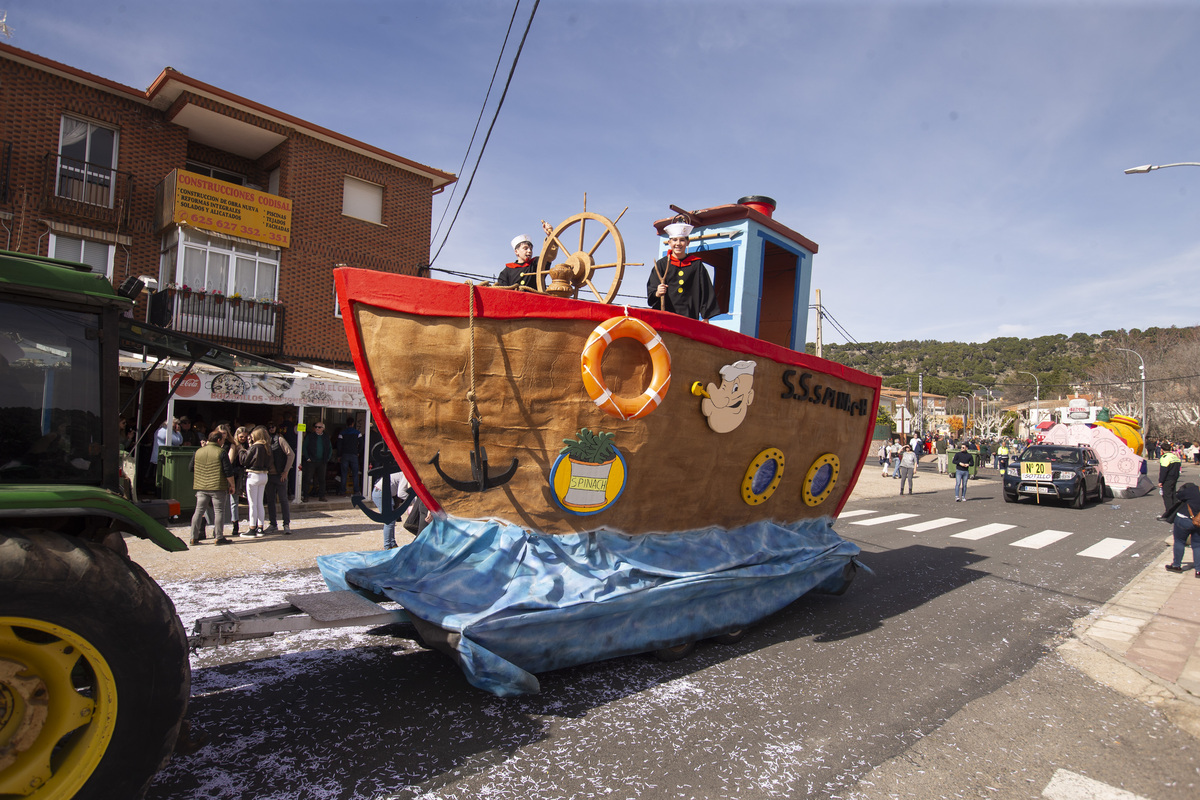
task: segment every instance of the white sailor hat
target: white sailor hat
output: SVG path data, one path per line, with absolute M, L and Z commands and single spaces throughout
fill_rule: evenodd
M 524 235 L 520 235 L 512 239 L 511 243 L 511 247 L 515 250 L 517 246 L 523 243 L 529 243 L 532 247 L 532 241 L 529 236 Z
M 694 230 L 693 226 L 685 223 L 673 223 L 665 226 L 665 231 L 668 238 L 687 237 Z

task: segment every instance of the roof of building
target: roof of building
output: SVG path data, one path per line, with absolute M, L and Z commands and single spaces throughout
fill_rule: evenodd
M 286 138 L 283 134 L 221 113 L 185 99 L 177 103 L 185 95 L 206 98 L 286 128 L 294 129 L 338 147 L 428 178 L 435 189 L 456 181 L 458 176 L 419 163 L 203 82 L 167 66 L 146 91 L 139 90 L 0 42 L 0 56 L 81 84 L 143 103 L 169 115 L 169 120 L 188 129 L 193 140 L 251 159 L 261 156 Z

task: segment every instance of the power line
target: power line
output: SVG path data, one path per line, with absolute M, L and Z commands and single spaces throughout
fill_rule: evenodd
M 471 151 L 492 91 L 513 26 L 520 1 L 518 0 L 514 7 L 496 63 L 476 122 L 459 168 L 457 173 L 461 175 Z M 459 184 L 456 180 L 447 200 L 437 227 L 430 239 L 430 248 L 437 238 L 447 214 L 457 192 Z
M 535 0 L 523 35 L 514 57 L 500 98 L 470 176 L 441 244 L 436 253 L 430 258 L 430 266 L 434 263 L 448 240 L 453 227 L 469 193 L 481 161 L 512 82 L 513 76 L 518 63 L 539 5 L 541 0 Z

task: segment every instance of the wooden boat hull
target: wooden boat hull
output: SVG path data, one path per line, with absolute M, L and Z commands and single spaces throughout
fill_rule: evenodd
M 759 520 L 790 521 L 836 515 L 848 497 L 867 455 L 879 399 L 880 378 L 679 315 L 360 270 L 339 269 L 334 272 L 351 349 L 374 419 L 418 495 L 432 509 L 467 518 L 498 518 L 541 533 L 560 534 L 602 529 L 635 534 L 692 530 L 708 527 L 735 528 Z M 622 419 L 602 411 L 585 387 L 580 357 L 599 322 L 627 315 L 650 325 L 670 356 L 670 382 L 656 408 L 638 419 Z M 754 361 L 753 395 L 737 428 L 717 434 L 702 410 L 704 399 L 688 391 L 695 381 L 714 390 L 722 384 L 722 367 Z M 631 339 L 617 339 L 599 362 L 604 385 L 620 398 L 640 395 L 654 376 L 649 349 Z M 430 463 L 436 457 L 448 477 L 471 480 L 471 390 L 480 420 L 480 440 L 495 474 L 517 459 L 512 480 L 483 492 L 453 489 Z M 559 452 L 583 430 L 611 434 L 616 453 L 603 480 Z M 571 489 L 592 489 L 592 503 Z

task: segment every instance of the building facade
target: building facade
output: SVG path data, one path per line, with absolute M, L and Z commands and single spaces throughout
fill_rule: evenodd
M 144 92 L 0 43 L 0 234 L 6 249 L 81 261 L 106 274 L 118 286 L 131 275 L 155 278 L 154 321 L 271 358 L 350 367 L 350 356 L 334 299 L 332 269 L 339 264 L 414 275 L 428 260 L 432 196 L 456 178 L 166 68 Z
M 138 297 L 136 318 L 296 367 L 287 375 L 186 372 L 178 363 L 140 369 L 135 357 L 122 359 L 122 400 L 142 437 L 137 467 L 145 489 L 152 480 L 148 451 L 162 419 L 187 414 L 210 425 L 223 421 L 251 425 L 276 422 L 300 445 L 307 425 L 328 419 L 331 435 L 350 418 L 370 438 L 365 402 L 353 369 L 331 275 L 337 265 L 418 275 L 428 262 L 433 197 L 456 177 L 165 68 L 145 91 L 129 87 L 0 42 L 0 248 L 83 263 L 108 277 L 116 287 L 141 277 L 149 289 Z

